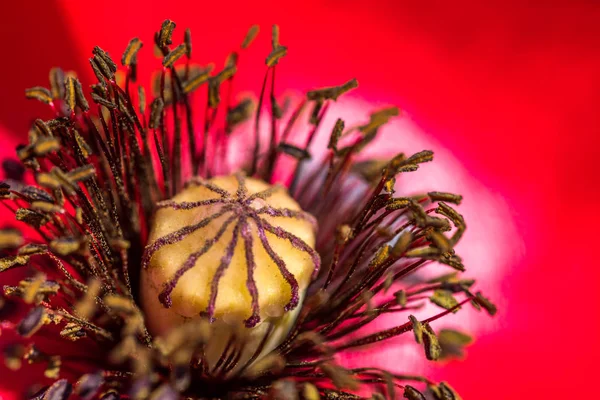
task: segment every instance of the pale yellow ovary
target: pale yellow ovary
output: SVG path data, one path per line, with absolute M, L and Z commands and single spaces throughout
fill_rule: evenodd
M 231 241 L 238 218 L 234 218 L 221 238 L 211 249 L 197 260 L 194 266 L 181 277 L 172 293 L 172 306 L 167 310 L 157 299 L 164 286 L 183 265 L 190 254 L 201 249 L 207 239 L 211 239 L 233 214 L 228 212 L 179 242 L 164 246 L 153 255 L 147 270 L 142 270 L 141 289 L 143 307 L 147 315 L 147 323 L 154 334 L 164 334 L 170 329 L 181 324 L 187 318 L 194 318 L 207 309 L 211 290 L 211 283 L 227 247 Z M 219 282 L 214 317 L 228 323 L 238 322 L 252 316 L 251 297 L 246 285 L 248 274 L 244 241 L 239 233 L 232 261 Z M 291 289 L 276 265 L 265 250 L 257 233 L 257 228 L 253 219 L 248 219 L 253 241 L 253 254 L 256 265 L 254 277 L 258 290 L 258 298 L 261 320 L 282 316 L 285 305 L 290 301 Z M 168 207 L 159 209 L 154 218 L 148 244 L 152 244 L 156 240 L 186 226 L 195 224 L 219 211 L 224 205 L 215 204 L 187 210 L 176 210 Z M 274 251 L 285 263 L 298 282 L 300 295 L 306 290 L 315 266 L 309 254 L 296 248 L 288 241 L 266 231 L 267 240 Z M 315 234 L 313 225 L 304 219 L 284 217 L 272 217 L 262 213 L 264 219 L 301 239 L 313 249 L 315 244 Z M 300 207 L 287 193 L 284 188 L 280 188 L 264 200 L 259 199 L 253 202 L 253 209 L 259 209 L 266 203 L 273 208 L 284 208 L 300 211 Z M 177 203 L 198 201 L 219 198 L 220 195 L 202 186 L 189 186 L 171 200 Z M 213 178 L 210 182 L 230 193 L 231 198 L 235 198 L 238 184 L 235 176 Z M 249 195 L 268 189 L 269 185 L 256 179 L 246 178 L 245 183 Z

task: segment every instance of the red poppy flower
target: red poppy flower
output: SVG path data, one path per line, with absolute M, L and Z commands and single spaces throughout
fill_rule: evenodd
M 390 3 L 373 7 L 367 4 L 308 3 L 277 8 L 254 4 L 236 4 L 223 11 L 222 6 L 150 5 L 136 3 L 106 5 L 100 8 L 68 3 L 45 5 L 39 14 L 15 9 L 10 32 L 23 32 L 13 53 L 19 62 L 4 65 L 16 79 L 5 80 L 7 95 L 2 97 L 3 150 L 25 140 L 31 118 L 48 112 L 22 100 L 22 88 L 45 83 L 47 68 L 55 65 L 86 71 L 81 60 L 97 43 L 111 54 L 120 54 L 129 38 L 153 30 L 166 16 L 195 31 L 194 49 L 201 63 L 224 58 L 252 22 L 265 28 L 276 21 L 282 28 L 282 40 L 291 50 L 278 70 L 277 87 L 303 92 L 358 77 L 361 89 L 340 100 L 333 109 L 341 117 L 358 123 L 377 105 L 398 104 L 411 117 L 391 123 L 371 151 L 386 156 L 399 150 L 409 152 L 427 148 L 436 149 L 437 165 L 426 166 L 428 172 L 400 182 L 415 192 L 433 187 L 462 193 L 466 199 L 460 210 L 471 223 L 460 249 L 468 267 L 503 308 L 499 320 L 448 319 L 447 325 L 469 325 L 480 337 L 464 363 L 453 362 L 441 372 L 467 398 L 507 398 L 502 390 L 489 389 L 500 382 L 519 398 L 538 396 L 551 399 L 567 389 L 574 398 L 587 375 L 584 371 L 589 354 L 580 352 L 585 347 L 597 355 L 597 349 L 583 341 L 552 352 L 548 349 L 567 340 L 566 332 L 550 323 L 550 317 L 570 311 L 574 320 L 586 320 L 592 330 L 598 324 L 596 303 L 588 293 L 594 279 L 581 280 L 590 261 L 584 253 L 564 250 L 579 245 L 579 235 L 555 235 L 551 232 L 571 232 L 573 215 L 571 206 L 565 206 L 568 192 L 583 210 L 598 205 L 593 195 L 599 190 L 593 158 L 598 142 L 591 133 L 598 125 L 592 107 L 598 92 L 597 68 L 600 61 L 593 49 L 597 47 L 596 9 L 592 6 L 530 8 L 516 4 L 501 10 L 481 5 L 460 8 L 443 4 L 427 7 Z M 264 54 L 268 52 L 268 42 L 264 40 L 239 62 L 249 72 L 236 77 L 236 86 L 257 94 L 260 89 Z M 395 353 L 407 346 L 388 347 L 383 354 L 357 353 L 344 360 L 350 366 L 367 361 L 390 368 L 402 356 L 400 366 L 417 364 L 422 354 Z M 574 309 L 563 300 L 547 306 L 542 294 L 560 290 L 564 299 L 576 296 L 589 307 Z M 147 81 L 153 61 L 149 47 L 140 57 L 140 80 Z M 587 146 L 577 149 L 572 131 L 585 138 Z M 84 83 L 92 82 L 92 75 L 79 75 Z M 576 230 L 585 235 L 588 223 Z M 547 213 L 557 217 L 549 223 Z

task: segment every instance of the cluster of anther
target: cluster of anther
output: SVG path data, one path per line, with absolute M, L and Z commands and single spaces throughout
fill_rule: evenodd
M 153 255 L 161 248 L 181 241 L 193 233 L 209 225 L 212 221 L 225 215 L 229 216 L 213 237 L 207 238 L 198 250 L 190 254 L 185 262 L 164 286 L 158 300 L 168 309 L 172 306 L 171 295 L 181 277 L 195 266 L 197 260 L 209 251 L 213 245 L 219 241 L 231 224 L 235 223 L 232 237 L 212 279 L 208 305 L 203 315 L 213 322 L 219 283 L 229 265 L 240 237 L 244 244 L 244 252 L 247 265 L 246 286 L 252 298 L 252 314 L 245 322 L 246 328 L 255 327 L 261 320 L 258 298 L 259 293 L 254 277 L 256 265 L 253 249 L 254 240 L 257 237 L 270 258 L 277 266 L 282 275 L 291 288 L 291 298 L 283 310 L 288 311 L 295 309 L 299 302 L 299 286 L 293 274 L 289 271 L 283 258 L 274 251 L 267 238 L 266 231 L 287 241 L 295 248 L 308 254 L 314 265 L 313 277 L 317 275 L 320 265 L 320 258 L 317 252 L 301 238 L 267 221 L 264 216 L 295 218 L 308 221 L 316 228 L 316 222 L 313 216 L 303 211 L 271 207 L 265 200 L 278 190 L 283 190 L 282 186 L 272 186 L 265 190 L 249 195 L 245 182 L 245 176 L 241 173 L 236 173 L 238 188 L 234 196 L 227 191 L 210 182 L 198 178 L 189 182 L 189 184 L 202 186 L 218 195 L 218 198 L 189 202 L 176 202 L 169 200 L 158 203 L 158 208 L 171 208 L 177 210 L 188 210 L 200 207 L 220 205 L 215 213 L 192 225 L 188 225 L 158 239 L 146 247 L 142 263 L 143 268 L 147 268 Z

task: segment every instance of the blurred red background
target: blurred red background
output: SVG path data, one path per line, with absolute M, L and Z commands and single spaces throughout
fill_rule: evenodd
M 99 2 L 3 2 L 0 43 L 5 52 L 0 67 L 0 128 L 3 154 L 25 136 L 32 117 L 45 114 L 44 108 L 24 99 L 23 88 L 46 83 L 48 68 L 57 65 L 84 73 L 89 70 L 86 58 L 96 43 L 113 54 L 120 54 L 129 38 L 154 32 L 165 17 L 175 20 L 179 26 L 193 28 L 196 61 L 222 60 L 253 23 L 261 24 L 264 33 L 273 22 L 282 27 L 281 41 L 291 49 L 283 67 L 278 70 L 279 86 L 302 90 L 339 83 L 355 76 L 361 84 L 359 95 L 368 101 L 398 104 L 422 129 L 450 149 L 475 179 L 506 199 L 527 252 L 517 265 L 511 265 L 498 283 L 503 297 L 496 330 L 477 339 L 465 361 L 453 362 L 438 369 L 465 399 L 588 398 L 595 376 L 594 361 L 600 353 L 600 346 L 594 339 L 600 326 L 600 303 L 596 294 L 600 273 L 591 243 L 597 228 L 600 187 L 598 160 L 600 156 L 600 50 L 600 6 L 593 1 L 505 2 L 448 2 L 360 1 L 228 2 L 205 4 L 201 2 L 105 1 Z M 269 41 L 262 40 L 243 63 L 262 67 Z M 262 80 L 246 73 L 238 86 L 257 91 Z

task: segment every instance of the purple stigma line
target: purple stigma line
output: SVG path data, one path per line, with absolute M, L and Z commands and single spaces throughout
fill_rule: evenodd
M 200 207 L 205 206 L 216 204 L 227 204 L 231 202 L 230 200 L 221 198 L 214 198 L 216 199 L 211 199 L 199 201 L 191 202 L 183 202 L 179 203 L 172 201 L 165 201 L 157 203 L 157 208 L 165 208 L 169 207 L 175 210 L 187 210 Z
M 261 223 L 265 230 L 270 232 L 281 238 L 282 238 L 290 242 L 292 246 L 300 250 L 309 254 L 315 267 L 313 273 L 313 277 L 316 277 L 320 268 L 321 261 L 319 254 L 300 238 L 282 229 L 282 228 L 271 225 L 269 222 L 262 218 L 258 217 Z
M 246 218 L 242 217 L 240 221 L 241 226 L 241 235 L 244 241 L 245 249 L 245 255 L 247 267 L 247 276 L 246 285 L 252 299 L 252 314 L 245 322 L 246 328 L 251 328 L 257 325 L 260 321 L 259 307 L 258 298 L 259 294 L 254 277 L 254 273 L 256 266 L 253 250 L 253 241 L 252 234 L 250 230 L 250 226 Z
M 293 210 L 286 208 L 273 208 L 269 206 L 265 206 L 258 210 L 257 210 L 256 214 L 266 214 L 273 217 L 278 217 L 295 218 L 303 220 L 309 222 L 312 226 L 315 231 L 318 229 L 318 224 L 316 218 L 309 213 L 303 211 L 297 210 Z
M 257 192 L 249 196 L 245 201 L 246 204 L 248 204 L 254 200 L 258 198 L 262 199 L 264 200 L 268 198 L 276 192 L 282 189 L 282 187 L 281 186 L 277 184 L 259 192 Z
M 257 226 L 257 231 L 263 247 L 269 256 L 277 266 L 280 272 L 291 288 L 291 299 L 285 307 L 285 311 L 290 311 L 296 308 L 299 302 L 299 286 L 295 277 L 287 268 L 284 260 L 280 258 L 270 245 L 266 236 L 264 228 L 260 222 L 260 218 L 253 216 Z
M 198 177 L 190 179 L 186 184 L 186 188 L 190 186 L 201 186 L 213 192 L 219 194 L 223 198 L 230 198 L 230 193 L 216 185 Z
M 210 321 L 214 320 L 214 316 L 217 294 L 218 296 L 218 287 L 220 280 L 228 267 L 231 261 L 237 244 L 240 227 L 240 223 L 238 221 L 234 229 L 232 238 L 226 249 L 225 253 L 221 260 L 220 264 L 216 271 L 211 283 L 211 291 L 209 301 L 206 312 Z
M 166 284 L 165 282 L 163 290 L 159 296 L 159 300 L 166 308 L 170 308 L 172 305 L 171 295 L 181 277 L 189 270 L 194 267 L 197 260 L 203 255 L 211 249 L 213 245 L 217 243 L 228 227 L 238 216 L 236 215 L 231 215 L 223 224 L 215 236 L 210 239 L 208 239 L 204 242 L 204 246 L 198 251 L 191 254 L 181 268 L 178 269 L 173 277 Z
M 223 215 L 227 212 L 231 211 L 231 207 L 224 206 L 219 212 L 212 215 L 193 225 L 189 225 L 167 235 L 161 237 L 151 244 L 147 245 L 142 259 L 142 268 L 147 268 L 151 259 L 156 251 L 163 247 L 163 246 L 173 244 L 182 240 L 193 232 L 206 226 L 215 219 Z
M 238 188 L 236 193 L 237 201 L 241 201 L 246 198 L 247 194 L 246 181 L 245 183 L 246 177 L 241 173 L 239 172 L 235 174 L 235 177 L 238 183 Z

